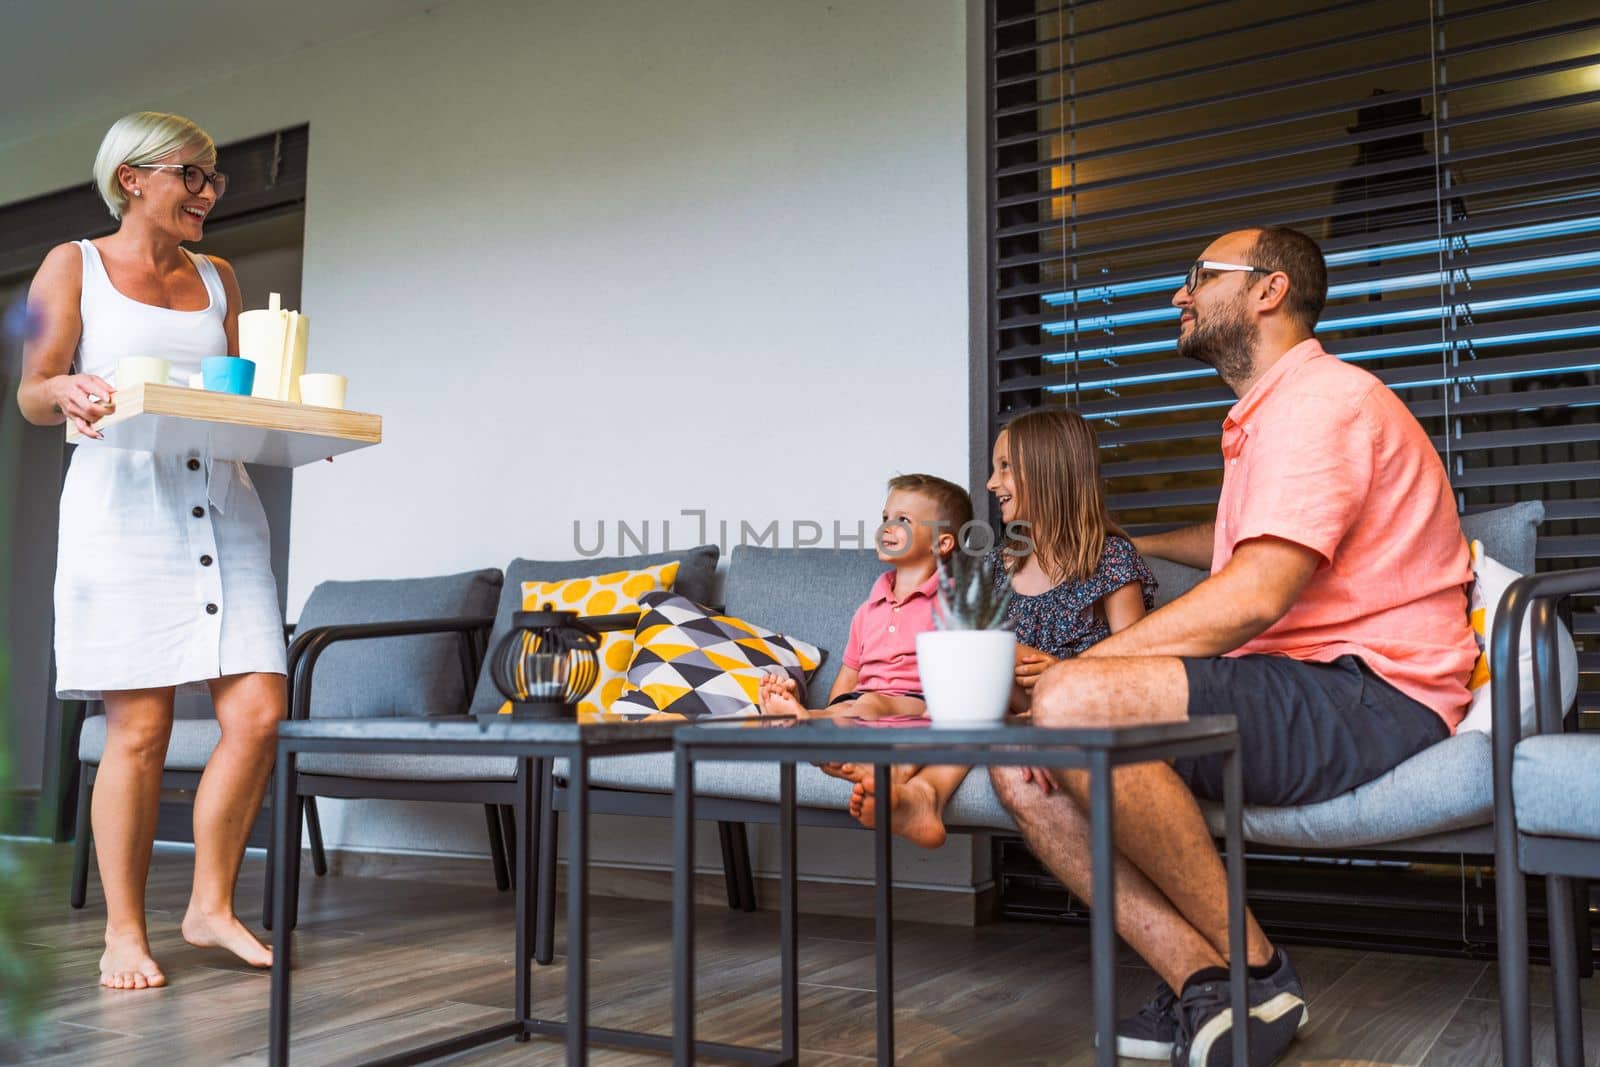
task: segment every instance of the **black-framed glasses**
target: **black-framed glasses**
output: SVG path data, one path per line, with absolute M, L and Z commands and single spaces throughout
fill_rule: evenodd
M 1186 292 L 1192 295 L 1200 283 L 1200 275 L 1202 271 L 1220 272 L 1272 273 L 1260 267 L 1205 260 L 1198 260 L 1190 267 L 1186 276 L 1185 285 Z
M 136 169 L 156 169 L 179 170 L 186 189 L 192 194 L 199 195 L 208 183 L 212 186 L 217 197 L 221 197 L 225 192 L 228 180 L 226 175 L 218 171 L 207 172 L 198 164 L 135 164 Z

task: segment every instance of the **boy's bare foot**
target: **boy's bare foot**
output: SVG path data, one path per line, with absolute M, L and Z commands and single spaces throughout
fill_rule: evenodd
M 890 781 L 891 832 L 923 847 L 933 849 L 942 846 L 948 835 L 939 813 L 933 788 L 925 779 L 913 776 L 903 781 Z M 857 780 L 850 801 L 850 814 L 867 827 L 875 826 L 877 798 L 873 773 L 869 771 Z
M 118 935 L 108 930 L 106 936 L 106 948 L 100 960 L 100 985 L 112 989 L 143 989 L 164 986 L 168 980 L 151 956 L 145 934 Z
M 759 705 L 763 715 L 793 716 L 800 718 L 808 717 L 807 710 L 798 698 L 798 687 L 792 678 L 768 674 L 761 680 L 759 692 Z
M 187 942 L 198 947 L 220 947 L 228 950 L 250 965 L 259 968 L 272 967 L 272 950 L 261 943 L 231 911 L 220 913 L 203 912 L 191 904 L 184 918 L 181 928 L 182 935 Z

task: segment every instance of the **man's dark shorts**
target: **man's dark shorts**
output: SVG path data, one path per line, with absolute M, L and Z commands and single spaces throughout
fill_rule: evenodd
M 1439 715 L 1378 677 L 1357 656 L 1347 655 L 1328 663 L 1312 663 L 1274 655 L 1249 655 L 1240 657 L 1183 659 L 1189 686 L 1189 718 L 1232 713 L 1238 717 L 1245 803 L 1270 806 L 1297 806 L 1328 799 L 1377 778 L 1421 750 L 1446 738 L 1450 732 Z M 1220 801 L 1223 791 L 1221 755 L 1175 760 L 1174 768 L 1197 796 Z

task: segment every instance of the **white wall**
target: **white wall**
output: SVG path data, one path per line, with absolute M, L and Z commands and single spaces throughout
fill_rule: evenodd
M 675 519 L 689 507 L 730 523 L 873 521 L 889 474 L 924 469 L 964 483 L 968 469 L 966 19 L 964 0 L 612 0 L 606 3 L 456 0 L 425 16 L 168 98 L 127 102 L 188 113 L 222 142 L 309 120 L 311 135 L 303 310 L 312 317 L 311 365 L 349 375 L 351 405 L 384 414 L 384 445 L 295 474 L 289 617 L 323 578 L 413 575 L 501 565 L 514 556 L 572 557 L 575 519 L 592 539 L 597 521 L 628 521 Z M 482 851 L 481 812 L 354 805 L 324 816 L 331 840 L 354 845 Z M 0 203 L 82 180 L 108 114 L 0 153 Z M 597 842 L 596 853 L 665 860 L 665 824 Z M 929 882 L 967 877 L 969 851 L 960 846 Z M 679 518 L 672 540 L 687 545 L 692 524 Z

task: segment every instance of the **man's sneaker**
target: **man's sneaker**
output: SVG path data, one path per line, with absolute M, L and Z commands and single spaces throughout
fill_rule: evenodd
M 1303 987 L 1285 953 L 1280 949 L 1274 953 L 1278 966 L 1269 977 L 1247 980 L 1250 1067 L 1270 1067 L 1292 1043 L 1299 1028 L 1308 1022 Z M 1173 1067 L 1222 1067 L 1232 1063 L 1232 1031 L 1233 1021 L 1229 982 L 1223 979 L 1187 985 L 1177 1004 L 1179 1031 L 1170 1060 Z
M 1154 1061 L 1170 1061 L 1174 1044 L 1179 1035 L 1178 998 L 1166 983 L 1162 982 L 1148 1002 L 1134 1015 L 1119 1021 L 1116 1028 L 1116 1052 L 1118 1057 Z

